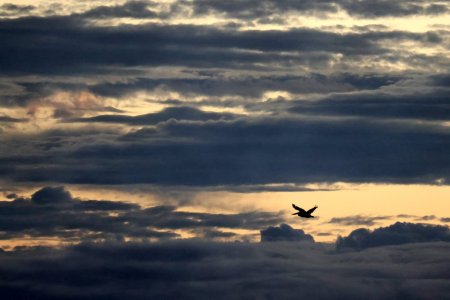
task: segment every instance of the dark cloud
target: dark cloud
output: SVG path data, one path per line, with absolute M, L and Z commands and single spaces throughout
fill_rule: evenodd
M 69 191 L 65 190 L 65 188 L 61 186 L 57 187 L 45 187 L 39 190 L 32 195 L 31 200 L 37 204 L 53 204 L 69 202 L 69 201 L 74 200 L 73 199 Z
M 160 88 L 178 92 L 185 95 L 227 96 L 238 95 L 244 97 L 261 97 L 265 92 L 272 91 L 284 91 L 295 94 L 302 93 L 321 93 L 340 92 L 377 89 L 383 86 L 392 85 L 403 78 L 400 76 L 393 76 L 377 74 L 369 75 L 343 74 L 336 74 L 327 76 L 313 73 L 306 76 L 269 76 L 265 75 L 258 77 L 254 76 L 248 77 L 243 76 L 231 78 L 225 78 L 218 74 L 208 77 L 159 79 L 140 78 L 128 83 L 102 83 L 89 87 L 90 91 L 96 94 L 104 96 L 115 97 L 121 96 L 144 90 L 150 92 Z M 215 101 L 216 105 L 221 104 Z
M 321 0 L 317 1 L 311 0 L 304 1 L 286 0 L 275 1 L 271 0 L 255 1 L 236 0 L 221 2 L 210 0 L 197 0 L 193 2 L 194 15 L 205 15 L 213 13 L 219 13 L 226 14 L 227 17 L 250 20 L 262 19 L 271 15 L 284 14 L 291 12 L 310 13 L 337 12 L 337 6 L 333 2 Z
M 15 123 L 26 122 L 27 120 L 28 119 L 16 118 L 15 118 L 7 116 L 0 116 L 0 123 Z
M 431 92 L 426 93 L 402 94 L 397 95 L 378 92 L 373 93 L 350 95 L 334 95 L 318 101 L 296 101 L 290 109 L 290 111 L 296 113 L 313 115 L 348 116 L 353 116 L 379 118 L 408 119 L 435 120 L 450 120 L 450 103 L 447 96 L 450 90 L 444 89 L 436 89 Z
M 423 14 L 445 14 L 448 10 L 448 6 L 438 1 L 406 0 L 398 1 L 376 0 L 341 0 L 339 1 L 340 6 L 346 10 L 350 15 L 354 15 L 366 18 L 388 17 L 416 15 Z
M 18 5 L 11 3 L 5 3 L 0 6 L 0 17 L 9 17 L 29 13 L 35 9 L 36 7 L 32 5 Z
M 146 25 L 103 27 L 89 26 L 77 16 L 39 18 L 31 17 L 0 21 L 0 38 L 3 44 L 0 54 L 3 74 L 44 74 L 105 73 L 105 67 L 166 66 L 207 67 L 249 68 L 271 64 L 290 66 L 310 60 L 313 64 L 331 59 L 331 55 L 338 53 L 352 57 L 383 54 L 389 51 L 381 46 L 380 41 L 405 39 L 422 41 L 425 34 L 402 32 L 362 33 L 341 34 L 313 29 L 297 28 L 289 30 L 249 30 L 241 31 L 229 29 L 221 29 L 205 26 L 177 25 Z
M 376 0 L 357 0 L 317 1 L 309 0 L 305 1 L 285 0 L 278 1 L 276 0 L 251 1 L 235 0 L 224 2 L 220 2 L 212 0 L 197 0 L 193 2 L 194 13 L 198 15 L 208 15 L 212 13 L 220 14 L 224 14 L 228 17 L 252 21 L 258 20 L 262 23 L 271 16 L 290 14 L 323 14 L 336 12 L 340 9 L 345 10 L 349 15 L 366 18 L 391 17 L 430 14 L 445 14 L 448 10 L 448 6 L 439 1 L 406 0 L 398 1 Z
M 300 241 L 315 242 L 312 236 L 308 234 L 305 234 L 303 230 L 299 229 L 295 229 L 287 224 L 282 224 L 278 227 L 274 226 L 271 226 L 265 229 L 260 231 L 261 237 L 261 242 L 289 241 Z
M 372 226 L 376 224 L 379 220 L 384 220 L 391 219 L 391 217 L 389 216 L 361 216 L 357 216 L 335 217 L 330 220 L 329 223 L 335 224 L 339 224 L 348 226 L 363 225 L 368 226 Z
M 6 195 L 7 199 L 14 199 L 18 198 L 18 195 L 15 193 L 11 193 Z
M 448 227 L 444 226 L 397 222 L 391 226 L 378 228 L 372 231 L 362 228 L 352 231 L 348 237 L 339 237 L 336 243 L 337 249 L 343 249 L 347 248 L 360 249 L 390 245 L 396 245 L 410 243 L 420 243 L 440 241 L 450 242 L 450 231 Z
M 207 228 L 209 229 L 206 229 L 198 231 L 193 231 L 204 239 L 210 240 L 223 239 L 228 239 L 233 238 L 238 236 L 238 234 L 234 233 L 235 232 L 216 230 L 212 229 Z
M 120 123 L 132 125 L 154 125 L 161 122 L 167 121 L 171 119 L 178 120 L 201 121 L 227 119 L 231 119 L 239 117 L 229 113 L 223 113 L 205 112 L 192 107 L 169 107 L 159 112 L 136 116 L 116 115 L 103 115 L 87 118 L 68 119 L 69 122 L 85 122 L 116 123 Z
M 94 8 L 79 15 L 79 17 L 90 18 L 104 19 L 113 18 L 153 18 L 158 16 L 158 14 L 150 9 L 155 4 L 151 1 L 130 1 L 121 5 L 107 6 L 99 6 Z
M 436 216 L 434 215 L 427 215 L 420 217 L 415 220 L 417 221 L 428 221 L 436 219 Z
M 447 128 L 437 125 L 389 121 L 378 122 L 359 119 L 338 120 L 279 117 L 281 118 L 248 118 L 226 121 L 191 122 L 170 120 L 152 128 L 144 128 L 130 133 L 115 140 L 91 142 L 87 145 L 69 146 L 41 152 L 32 149 L 22 153 L 16 148 L 16 154 L 2 153 L 0 171 L 10 179 L 20 181 L 49 181 L 65 183 L 113 184 L 148 183 L 167 185 L 207 186 L 228 185 L 254 185 L 258 184 L 328 182 L 342 181 L 353 182 L 427 183 L 445 182 L 450 176 L 450 162 L 447 154 L 449 135 Z
M 281 242 L 263 243 L 214 243 L 195 240 L 183 240 L 163 243 L 110 243 L 84 244 L 72 247 L 56 249 L 46 248 L 24 248 L 0 253 L 0 272 L 2 279 L 0 286 L 3 297 L 10 299 L 68 299 L 72 300 L 89 299 L 212 299 L 298 299 L 299 295 L 307 299 L 361 299 L 369 296 L 375 299 L 414 299 L 445 298 L 448 293 L 448 254 L 450 247 L 449 243 L 427 243 L 370 249 L 360 252 L 335 253 L 323 245 L 306 243 L 299 248 L 298 243 Z
M 30 199 L 15 197 L 13 201 L 0 201 L 0 239 L 31 237 L 47 238 L 51 237 L 65 241 L 78 242 L 82 240 L 139 239 L 154 238 L 161 239 L 179 237 L 175 230 L 183 230 L 195 233 L 199 236 L 211 239 L 218 238 L 240 238 L 231 231 L 220 230 L 221 228 L 258 230 L 263 227 L 283 221 L 280 213 L 258 212 L 246 212 L 235 214 L 219 214 L 191 212 L 180 210 L 173 206 L 159 206 L 143 208 L 136 204 L 119 201 L 97 200 L 82 200 L 72 197 L 70 193 L 62 187 L 44 187 L 33 194 Z

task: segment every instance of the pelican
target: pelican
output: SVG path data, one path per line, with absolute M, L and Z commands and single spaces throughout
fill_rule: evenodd
M 298 215 L 299 217 L 308 218 L 313 218 L 315 217 L 311 215 L 318 207 L 317 205 L 307 211 L 299 207 L 294 204 L 292 204 L 293 208 L 297 210 L 299 212 L 297 212 L 292 215 Z

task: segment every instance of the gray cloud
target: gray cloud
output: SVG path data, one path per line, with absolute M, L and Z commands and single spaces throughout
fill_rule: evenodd
M 273 15 L 284 14 L 290 12 L 303 12 L 307 13 L 336 12 L 338 7 L 333 2 L 320 0 L 318 1 L 309 0 L 305 1 L 300 1 L 284 0 L 278 1 L 266 0 L 258 2 L 256 1 L 249 1 L 235 0 L 224 2 L 220 2 L 208 0 L 197 0 L 193 2 L 194 14 L 201 15 L 209 14 L 213 12 L 220 13 L 225 13 L 228 17 L 242 19 L 254 20 Z
M 385 41 L 410 40 L 427 42 L 427 34 L 422 34 L 396 31 L 341 34 L 313 29 L 297 28 L 285 31 L 279 30 L 269 30 L 265 31 L 253 30 L 240 31 L 229 29 L 221 29 L 205 26 L 177 25 L 147 25 L 104 27 L 89 26 L 76 16 L 42 18 L 31 17 L 0 21 L 0 36 L 4 45 L 1 50 L 0 62 L 3 74 L 42 74 L 105 73 L 105 67 L 161 66 L 212 67 L 242 68 L 273 64 L 285 66 L 311 59 L 313 63 L 330 59 L 332 54 L 338 53 L 355 58 L 359 56 L 378 55 L 388 52 L 380 43 Z M 52 43 L 40 43 L 45 38 L 51 39 Z M 135 47 L 126 47 L 131 43 Z M 62 71 L 61 65 L 65 66 Z
M 165 88 L 169 90 L 189 95 L 226 96 L 238 95 L 244 97 L 261 97 L 266 91 L 284 91 L 296 94 L 299 93 L 324 93 L 353 91 L 369 89 L 376 89 L 384 86 L 391 85 L 404 78 L 400 76 L 393 76 L 377 74 L 370 75 L 344 74 L 324 75 L 311 73 L 306 76 L 269 76 L 265 75 L 258 77 L 254 76 L 248 77 L 243 76 L 239 77 L 227 78 L 214 73 L 207 78 L 196 73 L 199 77 L 193 78 L 153 79 L 145 78 L 140 78 L 128 83 L 103 83 L 89 87 L 90 91 L 97 94 L 107 96 L 120 96 L 143 90 L 148 91 L 153 91 L 159 88 Z
M 240 236 L 219 229 L 219 228 L 238 229 L 251 229 L 255 230 L 284 221 L 280 213 L 258 212 L 246 212 L 235 214 L 220 214 L 189 212 L 180 210 L 173 206 L 159 206 L 143 208 L 138 205 L 121 201 L 95 200 L 82 200 L 75 198 L 63 187 L 53 187 L 49 186 L 36 191 L 29 199 L 13 195 L 9 198 L 17 197 L 12 201 L 0 201 L 0 239 L 21 238 L 26 236 L 46 238 L 51 237 L 59 238 L 64 241 L 78 242 L 82 240 L 105 240 L 116 239 L 121 240 L 125 238 L 138 239 L 154 238 L 161 239 L 179 237 L 173 230 L 187 230 L 209 238 L 231 238 Z
M 363 225 L 368 226 L 372 226 L 376 224 L 378 220 L 384 220 L 391 219 L 391 217 L 389 216 L 361 216 L 357 215 L 357 216 L 335 217 L 330 220 L 329 223 L 335 224 L 339 224 L 348 226 Z
M 104 19 L 111 18 L 154 18 L 158 16 L 156 12 L 151 10 L 151 7 L 156 3 L 146 0 L 148 1 L 129 1 L 121 5 L 105 6 L 99 6 L 78 15 L 79 17 L 88 18 Z
M 449 8 L 447 4 L 443 4 L 439 1 L 406 0 L 391 2 L 393 1 L 379 0 L 343 0 L 338 2 L 349 14 L 367 18 L 371 18 L 395 16 L 424 15 L 442 14 L 447 13 Z
M 434 215 L 427 215 L 420 217 L 415 220 L 417 221 L 428 221 L 436 219 L 436 216 Z
M 344 116 L 353 116 L 375 118 L 409 119 L 432 120 L 441 120 L 445 121 L 450 119 L 450 104 L 447 95 L 450 91 L 447 89 L 437 89 L 432 91 L 420 93 L 390 94 L 378 91 L 370 93 L 362 94 L 333 95 L 317 101 L 296 101 L 289 110 L 294 113 L 313 115 Z
M 282 224 L 278 227 L 272 226 L 260 231 L 261 238 L 261 242 L 289 241 L 300 241 L 315 242 L 312 236 L 308 234 L 305 234 L 303 230 L 299 229 L 295 229 L 287 224 Z
M 122 123 L 132 125 L 154 125 L 161 122 L 167 121 L 171 119 L 178 120 L 200 121 L 215 120 L 223 119 L 224 120 L 236 118 L 239 116 L 228 113 L 223 113 L 205 112 L 195 108 L 189 107 L 169 107 L 159 112 L 136 116 L 116 115 L 100 115 L 93 117 L 87 118 L 67 119 L 68 122 L 89 122 L 93 123 L 97 122 L 102 123 Z
M 53 149 L 37 151 L 31 148 L 22 153 L 18 148 L 15 154 L 5 153 L 1 155 L 0 173 L 15 181 L 49 181 L 65 183 L 115 184 L 138 183 L 149 183 L 167 185 L 208 186 L 243 185 L 286 183 L 334 182 L 338 181 L 357 182 L 428 183 L 445 182 L 450 177 L 447 150 L 448 128 L 437 125 L 389 121 L 382 122 L 358 119 L 338 120 L 277 117 L 273 118 L 253 118 L 200 122 L 170 120 L 152 128 L 145 128 L 102 142 L 65 146 Z M 68 138 L 61 137 L 60 143 Z
M 213 13 L 219 13 L 224 14 L 228 17 L 252 21 L 258 20 L 262 22 L 270 16 L 278 16 L 288 14 L 323 14 L 336 12 L 340 9 L 345 10 L 348 14 L 359 17 L 370 18 L 417 15 L 440 14 L 446 13 L 449 10 L 447 4 L 440 1 L 427 1 L 409 0 L 395 1 L 395 2 L 383 0 L 361 0 L 313 1 L 274 0 L 252 1 L 232 0 L 225 3 L 209 0 L 197 0 L 193 2 L 194 13 L 198 15 L 207 15 Z
M 23 14 L 27 14 L 33 11 L 36 7 L 32 5 L 18 5 L 11 3 L 5 3 L 0 6 L 0 17 L 11 17 Z
M 25 122 L 28 120 L 20 118 L 15 118 L 7 116 L 0 116 L 0 123 L 16 123 Z
M 36 192 L 32 195 L 31 200 L 37 204 L 50 204 L 65 203 L 70 201 L 73 200 L 72 196 L 69 191 L 67 191 L 61 186 L 57 187 L 45 187 Z
M 441 241 L 450 242 L 450 231 L 447 226 L 420 224 L 398 222 L 390 226 L 378 228 L 372 231 L 362 228 L 352 231 L 348 237 L 339 237 L 336 243 L 337 249 L 343 249 L 347 248 L 360 249 L 390 245 L 396 245 L 408 243 L 421 243 L 437 241 Z
M 375 299 L 429 299 L 430 295 L 437 298 L 445 298 L 448 293 L 448 261 L 449 243 L 429 243 L 377 248 L 358 252 L 337 253 L 320 244 L 305 243 L 299 248 L 298 243 L 278 242 L 253 244 L 249 243 L 213 243 L 195 240 L 184 240 L 174 242 L 152 243 L 128 243 L 84 244 L 63 249 L 33 248 L 18 249 L 8 252 L 0 252 L 0 273 L 2 277 L 0 288 L 4 297 L 10 299 L 55 299 L 62 298 L 74 300 L 87 299 L 122 299 L 126 298 L 141 299 L 157 298 L 162 299 L 240 299 L 244 298 L 255 299 L 275 298 L 297 299 L 299 294 L 308 299 L 359 299 L 369 296 Z

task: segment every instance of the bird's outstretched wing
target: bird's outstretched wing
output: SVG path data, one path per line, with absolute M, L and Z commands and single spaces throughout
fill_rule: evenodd
M 314 207 L 308 210 L 307 213 L 310 214 L 314 212 L 316 208 L 317 210 L 318 206 L 314 206 Z
M 297 210 L 302 213 L 306 213 L 307 212 L 303 209 L 299 207 L 294 204 L 292 204 L 293 208 Z

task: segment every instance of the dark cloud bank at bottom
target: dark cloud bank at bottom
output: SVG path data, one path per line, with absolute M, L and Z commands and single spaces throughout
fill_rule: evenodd
M 450 243 L 442 242 L 410 244 L 372 248 L 362 251 L 336 252 L 325 245 L 304 242 L 236 243 L 218 243 L 195 240 L 179 240 L 156 243 L 118 243 L 84 244 L 62 249 L 46 248 L 26 248 L 0 254 L 0 289 L 3 299 L 213 299 L 294 299 L 395 299 L 447 299 L 450 291 L 450 262 L 449 257 Z

